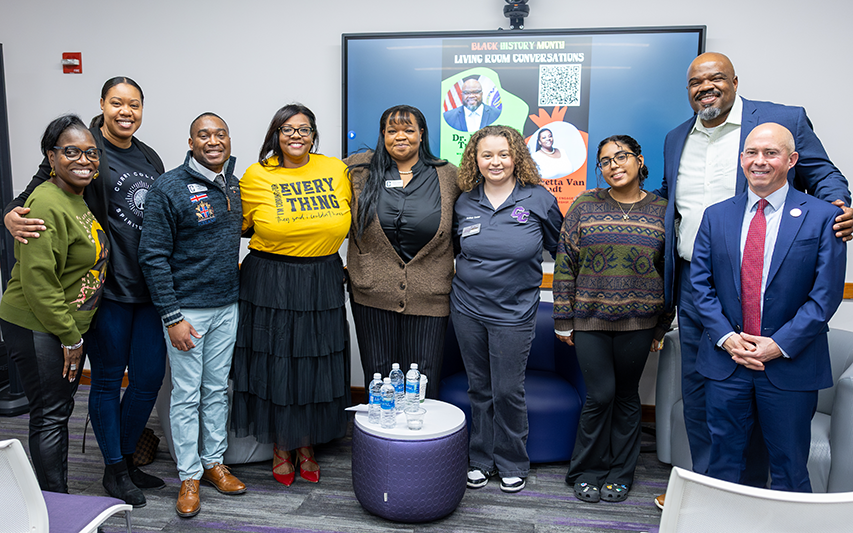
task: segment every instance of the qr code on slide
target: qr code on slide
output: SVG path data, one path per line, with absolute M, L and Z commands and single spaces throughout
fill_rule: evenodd
M 550 106 L 579 106 L 581 91 L 581 64 L 567 64 L 563 65 L 540 65 L 538 107 Z

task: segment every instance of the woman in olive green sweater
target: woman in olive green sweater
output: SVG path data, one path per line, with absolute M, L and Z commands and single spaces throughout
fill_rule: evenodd
M 25 205 L 33 216 L 44 220 L 47 228 L 38 239 L 33 239 L 26 245 L 16 241 L 14 251 L 16 260 L 7 289 L 0 301 L 0 326 L 11 359 L 16 363 L 30 407 L 29 444 L 36 475 L 42 490 L 66 493 L 67 489 L 68 420 L 74 408 L 73 397 L 80 379 L 83 363 L 83 339 L 100 301 L 105 274 L 108 249 L 105 233 L 82 198 L 84 187 L 97 176 L 99 153 L 92 135 L 76 115 L 63 115 L 49 124 L 42 138 L 41 148 L 51 165 L 51 177 L 32 192 Z

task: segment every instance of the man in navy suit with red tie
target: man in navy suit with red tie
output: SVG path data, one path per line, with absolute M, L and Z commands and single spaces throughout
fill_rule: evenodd
M 756 418 L 761 425 L 770 460 L 771 489 L 811 492 L 807 468 L 810 440 L 810 423 L 817 404 L 818 390 L 832 385 L 826 326 L 842 300 L 847 250 L 832 228 L 841 212 L 840 208 L 795 190 L 787 182 L 788 171 L 796 165 L 799 155 L 791 132 L 777 123 L 765 123 L 754 128 L 745 141 L 740 163 L 749 186 L 748 191 L 706 209 L 696 237 L 690 272 L 695 304 L 703 329 L 695 368 L 705 378 L 706 408 L 711 441 L 708 475 L 735 483 L 741 479 L 752 426 Z
M 791 187 L 843 208 L 845 212 L 835 223 L 836 236 L 849 241 L 853 232 L 853 214 L 847 180 L 829 159 L 803 108 L 747 99 L 737 95 L 738 79 L 730 59 L 720 53 L 704 53 L 690 64 L 687 74 L 687 94 L 695 115 L 667 134 L 664 149 L 664 181 L 656 194 L 669 200 L 666 213 L 665 282 L 664 292 L 667 302 L 677 304 L 682 363 L 682 386 L 685 423 L 694 471 L 704 474 L 708 471 L 710 444 L 705 405 L 705 379 L 695 368 L 702 328 L 689 279 L 694 242 L 705 208 L 746 191 L 747 182 L 738 160 L 748 134 L 758 125 L 770 122 L 781 124 L 793 134 L 799 156 L 795 164 L 788 172 L 788 181 Z M 763 487 L 767 478 L 767 458 L 760 441 L 760 431 L 756 431 L 756 445 L 751 447 L 748 467 L 740 482 Z M 663 496 L 656 498 L 656 504 L 662 508 Z

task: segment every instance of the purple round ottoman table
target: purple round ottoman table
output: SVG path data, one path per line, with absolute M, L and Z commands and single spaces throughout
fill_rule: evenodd
M 359 502 L 369 512 L 390 520 L 413 523 L 431 521 L 444 517 L 455 510 L 465 493 L 468 461 L 467 452 L 468 442 L 465 415 L 460 409 L 448 403 L 427 399 L 421 404 L 426 410 L 423 429 L 416 431 L 408 430 L 404 413 L 397 414 L 397 427 L 389 429 L 369 423 L 367 411 L 356 412 L 353 434 L 352 472 L 354 492 Z

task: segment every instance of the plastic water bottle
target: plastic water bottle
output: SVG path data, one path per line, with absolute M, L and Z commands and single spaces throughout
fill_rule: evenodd
M 395 392 L 389 377 L 385 377 L 381 390 L 381 427 L 385 429 L 391 429 L 396 427 Z
M 395 389 L 395 403 L 397 412 L 402 412 L 406 404 L 405 387 L 405 379 L 404 374 L 400 368 L 399 363 L 392 363 L 392 369 L 389 375 L 391 382 Z
M 420 407 L 420 395 L 419 391 L 420 387 L 420 373 L 418 370 L 418 366 L 416 363 L 412 363 L 409 370 L 406 374 L 406 384 L 405 386 L 406 404 L 405 411 L 416 412 Z
M 368 387 L 369 395 L 368 422 L 374 424 L 380 424 L 381 414 L 381 388 L 383 384 L 381 373 L 374 373 L 373 378 Z

